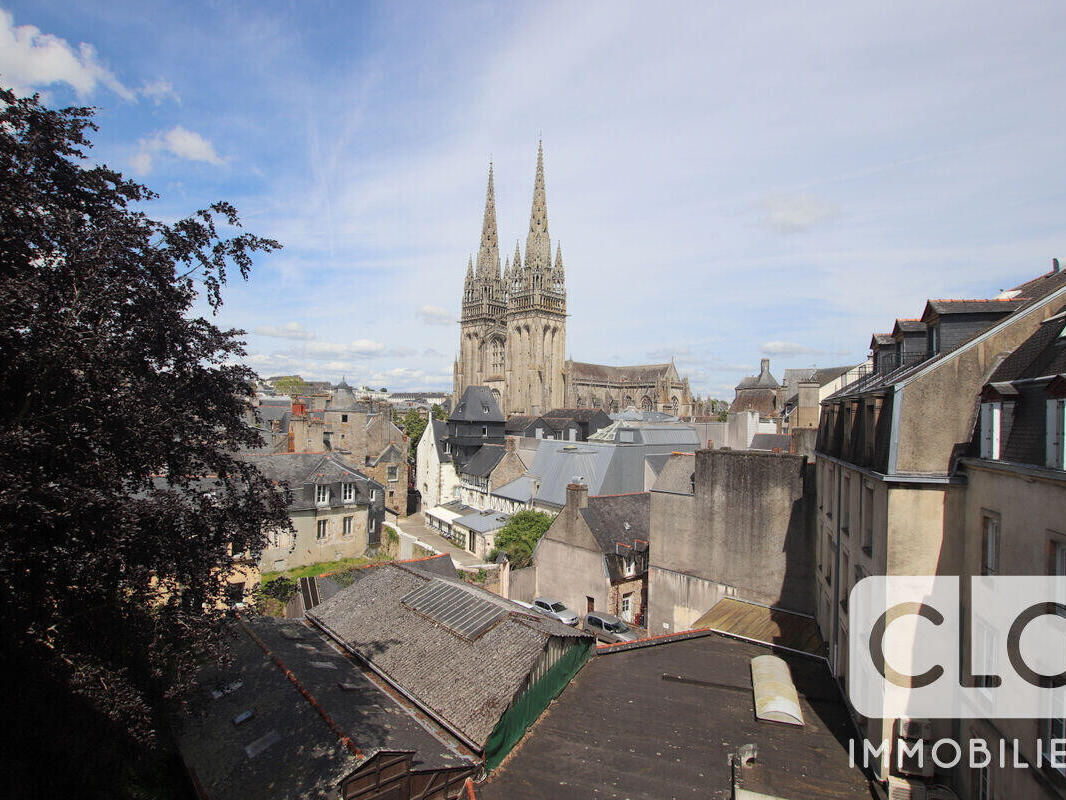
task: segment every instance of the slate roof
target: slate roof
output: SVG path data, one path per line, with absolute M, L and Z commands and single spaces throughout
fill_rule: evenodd
M 614 421 L 626 421 L 656 423 L 675 422 L 679 421 L 679 417 L 665 412 L 655 411 L 641 411 L 632 406 L 631 407 L 609 415 L 610 419 Z
M 233 662 L 221 667 L 211 663 L 199 673 L 195 692 L 185 715 L 178 721 L 178 750 L 205 792 L 213 800 L 243 800 L 250 797 L 316 798 L 336 795 L 339 782 L 364 763 L 340 739 L 300 690 L 253 638 L 253 634 L 271 651 L 362 754 L 368 757 L 382 749 L 415 751 L 415 766 L 429 768 L 458 766 L 469 761 L 434 736 L 409 712 L 367 678 L 353 663 L 335 651 L 324 637 L 300 622 L 251 617 L 242 626 L 234 626 L 231 642 Z M 234 725 L 237 716 L 249 710 L 253 712 L 249 720 Z M 211 693 L 229 689 L 216 698 Z
M 587 422 L 591 420 L 599 414 L 603 412 L 599 409 L 577 408 L 562 408 L 558 409 L 553 409 L 542 416 L 546 418 L 574 420 L 580 422 Z
M 875 349 L 881 346 L 886 346 L 894 344 L 894 339 L 891 333 L 874 333 L 871 339 L 870 349 Z
M 936 315 L 953 314 L 996 313 L 1009 313 L 1019 308 L 1027 302 L 1027 298 L 1016 298 L 1014 299 L 936 299 L 928 300 L 921 318 L 926 319 L 931 313 Z
M 310 619 L 370 663 L 480 750 L 499 719 L 525 685 L 528 676 L 553 638 L 575 643 L 589 640 L 589 635 L 534 613 L 508 600 L 461 581 L 449 581 L 417 569 L 417 565 L 386 564 L 361 572 L 358 580 L 307 614 Z M 496 624 L 470 641 L 401 601 L 433 579 L 448 583 L 467 594 L 471 601 L 496 605 L 503 612 Z
M 504 422 L 504 418 L 490 389 L 484 386 L 468 386 L 455 410 L 449 417 L 449 421 L 472 422 Z
M 1063 337 L 1063 333 L 1066 328 L 1066 306 L 1057 313 L 1043 322 L 1037 331 L 1007 356 L 994 372 L 989 382 L 1010 382 L 1023 379 L 1036 378 L 1060 374 L 1066 372 L 1066 341 Z
M 452 525 L 461 525 L 471 530 L 481 533 L 486 533 L 500 529 L 510 520 L 510 515 L 493 511 L 482 511 L 453 520 Z
M 630 549 L 641 550 L 648 548 L 650 529 L 650 494 L 646 492 L 605 496 L 589 496 L 587 506 L 579 511 L 604 554 L 616 554 L 618 543 Z
M 899 333 L 924 333 L 926 329 L 926 325 L 921 319 L 896 319 L 892 332 L 893 340 Z
M 448 463 L 452 461 L 452 455 L 444 450 L 444 441 L 447 434 L 447 426 L 446 421 L 430 418 L 429 425 L 434 445 L 437 451 L 438 459 L 441 463 Z
M 742 379 L 735 388 L 739 390 L 745 389 L 762 388 L 775 389 L 781 386 L 768 369 L 764 369 L 758 376 L 749 376 Z
M 292 492 L 292 500 L 289 505 L 289 511 L 309 510 L 316 507 L 315 499 L 301 491 L 306 484 L 318 485 L 345 482 L 355 483 L 356 488 L 355 503 L 361 505 L 370 504 L 370 491 L 375 488 L 382 489 L 381 485 L 342 461 L 336 456 L 325 453 L 291 453 L 257 454 L 248 453 L 240 456 L 253 464 L 268 478 L 278 484 L 285 483 Z M 339 492 L 331 492 L 330 507 L 336 508 L 344 505 Z
M 786 434 L 775 434 L 757 433 L 753 437 L 748 449 L 757 450 L 765 450 L 769 451 L 778 448 L 787 453 L 790 446 L 790 437 Z
M 503 445 L 484 444 L 461 469 L 461 473 L 479 477 L 487 477 L 502 459 L 506 452 Z
M 736 771 L 744 789 L 770 797 L 868 800 L 872 794 L 862 771 L 849 767 L 848 740 L 858 738 L 840 693 L 823 659 L 777 652 L 789 666 L 807 725 L 803 727 L 756 720 L 751 680 L 750 659 L 772 652 L 763 646 L 712 634 L 702 637 L 603 654 L 590 661 L 548 709 L 505 762 L 477 789 L 480 800 L 584 800 L 593 796 L 643 800 L 688 797 L 729 800 L 734 797 L 731 758 L 744 744 L 755 743 L 759 753 L 754 763 Z
M 516 415 L 508 418 L 505 422 L 505 432 L 520 435 L 532 424 L 536 417 L 524 415 Z
M 673 367 L 672 363 L 625 366 L 613 366 L 594 364 L 582 362 L 570 362 L 570 381 L 587 381 L 612 383 L 626 381 L 629 385 L 654 384 L 656 380 L 665 376 Z

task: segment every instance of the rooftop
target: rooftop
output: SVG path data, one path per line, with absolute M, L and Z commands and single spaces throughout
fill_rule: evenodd
M 744 789 L 782 798 L 870 798 L 868 784 L 861 771 L 849 767 L 847 742 L 856 735 L 837 687 L 822 659 L 779 653 L 791 670 L 806 725 L 802 727 L 756 720 L 751 680 L 751 658 L 769 653 L 766 647 L 713 634 L 702 637 L 601 655 L 590 661 L 545 713 L 504 764 L 477 791 L 481 800 L 542 800 L 546 798 L 630 798 L 696 797 L 726 800 L 734 797 L 730 757 L 748 743 L 758 747 L 756 762 L 742 771 Z

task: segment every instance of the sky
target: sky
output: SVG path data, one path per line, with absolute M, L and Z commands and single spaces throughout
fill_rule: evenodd
M 1066 102 L 1066 4 L 1021 2 L 768 3 L 206 2 L 0 0 L 0 83 L 58 106 L 95 105 L 99 127 L 91 157 L 145 183 L 161 194 L 149 212 L 169 222 L 221 199 L 235 204 L 248 231 L 280 240 L 285 249 L 258 257 L 249 282 L 230 282 L 216 323 L 247 330 L 247 362 L 263 376 L 286 374 L 400 390 L 450 388 L 463 275 L 479 243 L 488 163 L 493 161 L 502 258 L 527 233 L 538 139 L 543 138 L 550 234 L 562 246 L 568 289 L 567 351 L 574 359 L 615 365 L 674 361 L 702 395 L 732 400 L 733 387 L 769 356 L 772 370 L 861 362 L 873 332 L 890 331 L 895 318 L 920 316 L 927 297 L 988 297 L 1048 270 L 1062 248 L 1066 209 Z

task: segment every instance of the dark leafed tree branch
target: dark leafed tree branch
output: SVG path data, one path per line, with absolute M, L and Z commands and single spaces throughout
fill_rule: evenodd
M 244 353 L 240 330 L 222 330 L 191 312 L 199 291 L 217 311 L 229 272 L 248 278 L 254 253 L 275 250 L 279 243 L 243 232 L 226 239 L 219 231 L 240 225 L 235 208 L 220 202 L 170 226 L 149 218 L 141 209 L 155 194 L 105 166 L 92 166 L 84 159 L 93 125 L 91 109 L 48 110 L 36 100 L 0 90 L 0 623 L 0 646 L 12 665 L 34 676 L 37 694 L 82 720 L 101 720 L 114 739 L 143 744 L 156 736 L 162 702 L 182 687 L 198 654 L 218 638 L 226 576 L 234 565 L 230 552 L 258 555 L 273 530 L 289 526 L 282 496 L 256 469 L 232 454 L 259 441 L 245 421 L 254 373 L 236 362 Z M 55 717 L 37 715 L 20 747 L 43 746 Z M 212 476 L 210 497 L 203 492 L 203 476 Z

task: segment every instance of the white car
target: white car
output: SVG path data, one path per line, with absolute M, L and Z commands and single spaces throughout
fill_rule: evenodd
M 577 626 L 579 619 L 577 614 L 568 608 L 561 602 L 552 598 L 542 596 L 534 599 L 533 604 L 533 609 L 538 612 L 544 615 L 555 619 L 569 626 Z

